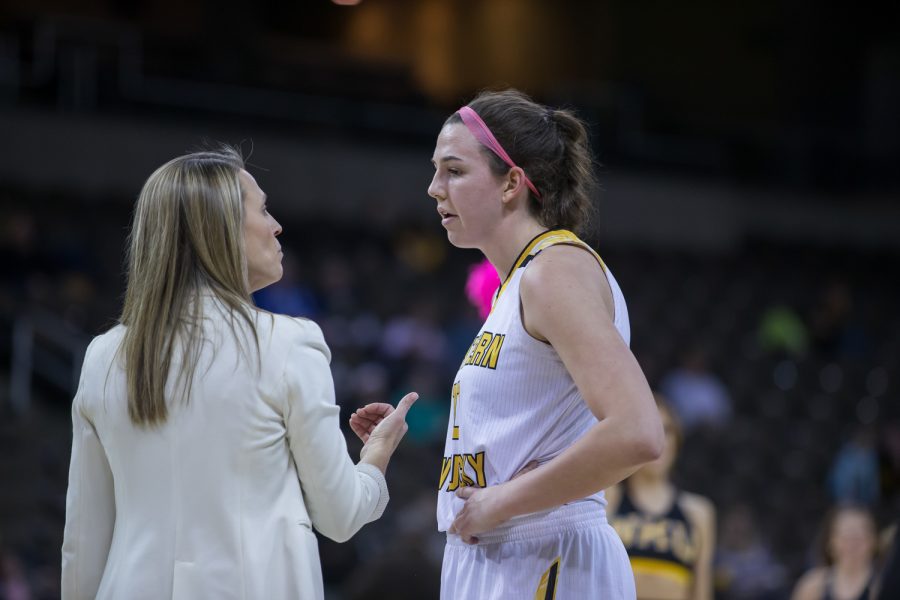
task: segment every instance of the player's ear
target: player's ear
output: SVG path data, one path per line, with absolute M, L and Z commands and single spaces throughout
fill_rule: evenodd
M 502 201 L 506 204 L 526 191 L 525 177 L 524 172 L 520 167 L 513 167 L 506 173 L 502 195 Z

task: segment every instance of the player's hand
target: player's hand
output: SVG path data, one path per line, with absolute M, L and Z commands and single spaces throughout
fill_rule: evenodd
M 506 521 L 508 519 L 500 514 L 499 505 L 503 492 L 503 485 L 484 488 L 462 487 L 456 491 L 456 496 L 465 500 L 465 503 L 448 529 L 448 533 L 459 535 L 463 542 L 470 544 L 474 544 L 478 542 L 477 534 L 492 530 Z

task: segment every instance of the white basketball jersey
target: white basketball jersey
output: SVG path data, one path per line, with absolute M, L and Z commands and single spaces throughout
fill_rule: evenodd
M 460 486 L 489 486 L 506 482 L 532 460 L 543 463 L 552 459 L 572 445 L 597 422 L 554 348 L 549 344 L 535 339 L 525 330 L 521 319 L 519 287 L 522 275 L 532 259 L 545 248 L 557 244 L 579 245 L 594 254 L 600 266 L 596 276 L 605 276 L 612 291 L 614 302 L 614 324 L 626 343 L 630 342 L 630 329 L 625 301 L 617 282 L 596 253 L 572 233 L 564 230 L 547 231 L 532 240 L 522 252 L 495 296 L 492 310 L 468 351 L 453 383 L 451 410 L 441 471 L 437 509 L 438 529 L 445 532 L 465 502 L 454 494 Z M 598 503 L 601 511 L 605 504 L 603 492 L 583 500 Z

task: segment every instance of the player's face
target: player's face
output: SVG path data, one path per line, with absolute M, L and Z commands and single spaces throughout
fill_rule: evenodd
M 266 197 L 251 174 L 241 169 L 239 176 L 244 202 L 244 240 L 249 290 L 254 292 L 280 280 L 283 273 L 281 261 L 283 256 L 280 244 L 276 238 L 283 231 L 280 225 L 269 213 L 266 206 Z
M 438 137 L 432 161 L 435 172 L 427 193 L 437 201 L 437 208 L 451 243 L 459 248 L 481 248 L 502 215 L 503 206 L 501 200 L 505 180 L 492 172 L 481 145 L 461 122 L 444 126 Z
M 836 561 L 870 562 L 874 556 L 876 541 L 876 535 L 871 521 L 865 513 L 857 510 L 848 509 L 840 512 L 836 517 L 833 525 L 830 543 L 832 555 Z

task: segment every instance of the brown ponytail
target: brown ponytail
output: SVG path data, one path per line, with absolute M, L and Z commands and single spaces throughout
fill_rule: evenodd
M 540 192 L 541 200 L 529 192 L 529 208 L 539 223 L 550 229 L 568 229 L 580 234 L 586 229 L 592 212 L 592 192 L 596 183 L 587 130 L 583 122 L 570 110 L 554 110 L 537 103 L 517 89 L 497 92 L 482 92 L 468 104 L 487 125 L 515 163 L 522 168 Z M 496 175 L 504 175 L 510 168 L 487 148 L 483 149 Z M 461 121 L 456 113 L 446 121 L 450 123 Z

